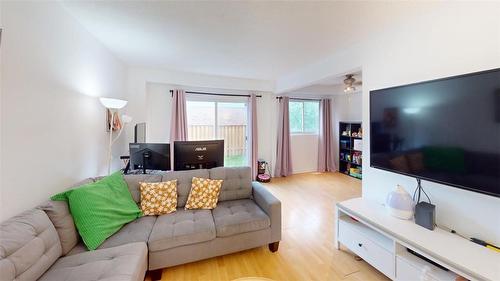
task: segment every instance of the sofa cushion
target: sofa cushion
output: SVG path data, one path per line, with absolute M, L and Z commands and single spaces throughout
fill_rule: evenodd
M 7 280 L 36 280 L 59 258 L 62 252 L 61 246 L 57 232 L 47 215 L 41 210 L 37 209 L 33 209 L 24 212 L 3 222 L 0 226 L 0 278 L 2 281 Z
M 140 182 L 141 201 L 140 204 L 143 215 L 148 216 L 154 216 L 166 214 L 171 213 L 176 211 L 177 205 L 177 180 L 170 180 L 172 181 L 150 183 L 146 182 Z
M 81 240 L 77 245 L 70 250 L 66 255 L 67 256 L 73 255 L 81 253 L 89 251 L 88 250 L 84 243 Z
M 217 237 L 225 237 L 237 234 L 259 230 L 270 227 L 270 219 L 255 203 L 255 202 L 249 199 L 244 199 L 242 200 L 237 200 L 220 202 L 216 208 L 212 210 L 214 219 Z
M 214 180 L 210 179 L 193 177 L 192 182 L 192 186 L 189 194 L 188 199 L 185 205 L 185 209 L 203 209 L 210 210 L 215 208 L 217 204 L 223 180 Z
M 125 225 L 117 232 L 111 236 L 100 245 L 98 249 L 108 248 L 118 246 L 125 244 L 136 242 L 143 242 L 147 243 L 150 234 L 157 218 L 156 216 L 145 216 L 137 219 Z
M 141 198 L 140 197 L 140 182 L 161 182 L 162 180 L 162 175 L 156 174 L 133 174 L 129 175 L 124 175 L 124 179 L 128 186 L 128 188 L 132 196 L 133 200 L 137 203 L 139 203 Z
M 213 218 L 210 210 L 189 210 L 179 209 L 174 213 L 163 215 L 158 217 L 151 233 L 149 240 L 149 247 L 150 251 L 159 251 L 179 246 L 197 243 L 211 240 L 215 238 L 215 228 Z
M 53 201 L 49 200 L 49 201 L 39 206 L 38 208 L 43 210 L 47 215 L 55 227 L 59 237 L 61 243 L 62 249 L 62 254 L 65 255 L 74 247 L 76 246 L 80 238 L 75 226 L 74 222 L 69 209 L 68 203 L 63 201 Z M 89 178 L 82 181 L 72 186 L 73 187 L 79 186 L 93 182 L 93 179 Z
M 147 246 L 144 242 L 128 244 L 116 247 L 86 252 L 61 258 L 40 278 L 40 281 L 65 280 L 74 280 L 85 281 L 96 280 L 117 281 L 134 280 L 132 281 L 144 280 L 145 273 L 147 269 Z
M 134 202 L 120 171 L 118 171 L 94 183 L 90 183 L 55 195 L 51 197 L 52 200 L 63 201 L 68 201 L 72 216 L 79 233 L 88 249 L 93 250 L 103 243 L 106 239 L 116 232 L 125 224 L 139 218 L 142 214 L 135 202 Z
M 198 170 L 179 171 L 175 171 L 163 174 L 162 181 L 167 181 L 177 179 L 177 190 L 178 194 L 177 203 L 177 207 L 184 207 L 187 201 L 188 196 L 191 189 L 192 179 L 193 177 L 204 178 L 208 178 L 209 174 L 208 170 L 204 169 L 196 169 Z
M 251 181 L 252 183 L 251 171 L 251 167 L 219 167 L 210 169 L 210 179 L 220 179 L 224 180 L 219 198 L 219 201 L 223 201 L 241 199 L 247 199 L 251 198 L 252 192 L 252 188 Z
M 67 202 L 63 201 L 49 201 L 38 207 L 46 213 L 55 227 L 59 237 L 62 248 L 62 254 L 65 255 L 78 243 L 79 237 L 78 233 L 74 224 Z

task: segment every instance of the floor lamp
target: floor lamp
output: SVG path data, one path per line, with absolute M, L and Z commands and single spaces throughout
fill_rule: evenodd
M 128 116 L 123 115 L 122 119 L 123 123 L 118 134 L 114 140 L 113 139 L 114 116 L 117 111 L 122 108 L 125 107 L 128 101 L 119 99 L 107 98 L 100 98 L 101 104 L 110 111 L 111 115 L 110 122 L 107 126 L 109 125 L 109 134 L 108 153 L 107 157 L 108 173 L 109 176 L 111 172 L 112 152 L 112 146 L 114 142 L 118 139 L 122 132 L 124 127 L 127 123 L 131 122 L 132 118 Z

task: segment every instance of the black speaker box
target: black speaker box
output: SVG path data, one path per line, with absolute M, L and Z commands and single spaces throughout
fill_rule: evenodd
M 435 226 L 435 205 L 425 202 L 419 202 L 415 207 L 415 223 L 426 228 L 430 230 L 433 230 Z

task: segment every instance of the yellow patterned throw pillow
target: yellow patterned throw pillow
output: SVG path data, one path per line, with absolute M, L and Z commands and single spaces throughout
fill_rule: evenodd
M 216 207 L 223 180 L 215 180 L 202 178 L 192 177 L 192 185 L 185 208 L 186 209 L 213 209 Z
M 160 182 L 139 182 L 141 197 L 141 209 L 144 215 L 159 215 L 171 213 L 176 211 L 177 203 L 177 180 L 170 180 L 172 181 Z

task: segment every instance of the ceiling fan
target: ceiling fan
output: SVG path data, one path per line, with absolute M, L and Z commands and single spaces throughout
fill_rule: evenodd
M 351 93 L 355 91 L 356 90 L 356 86 L 358 86 L 362 85 L 362 81 L 356 81 L 355 77 L 354 79 L 354 74 L 347 74 L 345 79 L 343 81 L 345 85 L 344 92 L 347 93 Z

